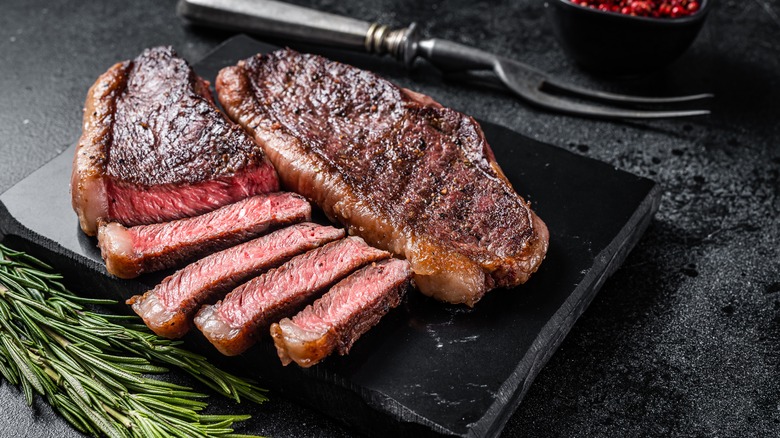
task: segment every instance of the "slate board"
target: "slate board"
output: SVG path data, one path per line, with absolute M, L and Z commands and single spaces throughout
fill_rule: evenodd
M 606 164 L 530 139 L 508 129 L 482 121 L 483 128 L 501 166 L 519 194 L 527 198 L 550 229 L 550 246 L 546 261 L 527 284 L 512 290 L 497 290 L 488 294 L 474 309 L 441 304 L 413 292 L 375 328 L 358 341 L 348 357 L 332 357 L 307 371 L 296 366 L 282 367 L 268 338 L 240 358 L 225 359 L 228 364 L 260 379 L 264 386 L 327 413 L 370 436 L 398 436 L 445 435 L 478 437 L 498 435 L 535 378 L 607 278 L 619 266 L 648 225 L 660 202 L 660 190 L 654 182 L 619 170 Z M 40 256 L 66 275 L 67 284 L 81 293 L 123 299 L 153 286 L 165 273 L 144 276 L 136 281 L 120 281 L 107 275 L 94 240 L 80 233 L 71 205 L 68 186 L 74 146 L 0 195 L 0 236 L 4 243 Z M 229 40 L 194 66 L 201 75 L 212 81 L 218 69 L 258 52 L 270 51 L 272 47 L 242 36 Z M 213 351 L 197 332 L 185 339 L 191 347 L 209 355 Z

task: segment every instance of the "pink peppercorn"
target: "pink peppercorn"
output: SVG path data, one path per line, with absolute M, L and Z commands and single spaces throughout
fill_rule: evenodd
M 699 10 L 700 6 L 699 0 L 571 0 L 572 3 L 585 7 L 589 7 L 603 11 L 616 12 L 628 15 L 648 17 L 665 18 L 677 18 L 687 16 L 692 14 Z

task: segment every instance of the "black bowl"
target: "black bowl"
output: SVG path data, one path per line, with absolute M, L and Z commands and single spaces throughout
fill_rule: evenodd
M 553 27 L 554 32 L 565 51 L 579 64 L 587 70 L 597 73 L 616 75 L 634 75 L 658 70 L 669 64 L 683 54 L 696 37 L 704 22 L 710 7 L 711 0 L 700 0 L 700 10 L 690 15 L 678 18 L 650 18 L 603 11 L 574 4 L 569 0 L 548 0 L 545 4 L 547 15 Z

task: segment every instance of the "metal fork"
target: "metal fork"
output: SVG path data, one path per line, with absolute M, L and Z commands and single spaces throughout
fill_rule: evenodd
M 414 24 L 406 34 L 407 42 L 417 56 L 425 58 L 447 74 L 450 78 L 469 82 L 503 86 L 519 97 L 542 108 L 564 113 L 592 117 L 614 119 L 632 118 L 636 119 L 682 117 L 709 114 L 709 110 L 659 110 L 631 109 L 599 105 L 566 99 L 550 91 L 555 91 L 582 99 L 620 105 L 665 105 L 696 101 L 713 97 L 712 93 L 671 97 L 644 97 L 610 93 L 588 89 L 556 80 L 531 66 L 458 43 L 434 38 L 415 42 Z M 479 72 L 489 72 L 493 76 L 487 76 Z
M 177 13 L 192 22 L 302 42 L 344 48 L 378 54 L 390 54 L 411 68 L 416 58 L 424 58 L 442 71 L 448 77 L 474 83 L 503 87 L 525 101 L 548 110 L 580 116 L 608 119 L 641 119 L 695 116 L 709 114 L 709 110 L 703 109 L 685 110 L 625 108 L 619 106 L 671 105 L 711 98 L 713 94 L 701 94 L 672 97 L 642 97 L 596 91 L 559 81 L 528 65 L 469 46 L 437 38 L 422 39 L 414 23 L 405 28 L 395 29 L 375 23 L 371 23 L 270 0 L 180 0 Z M 568 95 L 579 100 L 566 99 L 562 95 Z

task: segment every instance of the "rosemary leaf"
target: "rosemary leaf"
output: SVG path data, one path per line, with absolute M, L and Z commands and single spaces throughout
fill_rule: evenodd
M 93 355 L 106 361 L 124 364 L 144 365 L 148 365 L 149 361 L 145 358 L 141 357 L 125 356 L 118 356 L 120 355 L 102 353 L 98 352 L 99 353 L 93 353 Z
M 188 390 L 189 388 L 183 386 L 172 382 L 162 381 L 164 380 L 148 379 L 148 378 L 143 381 L 143 385 L 153 385 L 162 388 L 167 388 L 175 390 Z
M 207 398 L 208 395 L 185 390 L 176 390 L 161 386 L 162 385 L 150 385 L 146 384 L 137 386 L 132 384 L 127 384 L 128 390 L 138 392 L 142 387 L 145 393 L 153 395 L 162 395 L 171 397 L 188 398 L 196 399 Z M 152 379 L 148 379 L 145 381 L 152 381 Z
M 28 406 L 32 406 L 34 400 L 34 396 L 33 389 L 31 385 L 29 380 L 22 378 L 20 382 L 25 399 Z
M 45 337 L 45 335 L 39 325 L 35 322 L 37 314 L 35 311 L 25 307 L 17 307 L 17 314 L 26 324 L 29 329 L 35 332 L 35 336 L 34 337 L 39 339 Z
M 47 314 L 51 317 L 59 317 L 58 313 L 50 308 L 40 303 L 20 295 L 8 291 L 8 295 L 13 301 L 12 303 L 19 308 L 31 308 L 43 313 Z M 23 303 L 24 307 L 21 306 Z
M 211 434 L 218 430 L 222 433 L 229 433 L 233 431 L 230 427 L 233 423 L 233 419 L 227 419 L 222 421 L 216 422 L 205 422 L 201 417 L 201 423 L 204 424 L 204 430 L 208 430 Z
M 19 384 L 18 377 L 14 371 L 14 368 L 7 367 L 4 360 L 0 360 L 0 374 L 13 385 Z M 6 357 L 8 353 L 3 347 L 0 347 L 0 356 Z
M 199 429 L 185 422 L 180 421 L 174 417 L 167 416 L 163 413 L 151 409 L 147 406 L 134 398 L 128 399 L 131 407 L 141 416 L 149 420 L 155 421 L 147 426 L 161 428 L 168 430 L 167 436 L 176 436 L 180 436 L 184 433 L 183 437 L 193 436 L 205 436 Z M 153 435 L 155 436 L 166 436 L 164 433 L 163 435 Z
M 231 434 L 227 434 L 223 435 L 223 438 L 263 438 L 252 435 L 240 434 L 229 433 Z
M 131 315 L 109 314 L 100 314 L 101 319 L 105 320 L 122 321 L 129 321 L 134 323 L 138 321 L 138 317 L 135 315 Z M 109 302 L 109 304 L 117 304 L 113 301 L 109 300 L 103 300 Z M 90 318 L 93 318 L 97 315 L 90 315 Z M 144 324 L 139 324 L 142 325 Z
M 83 327 L 73 325 L 69 325 L 65 323 L 51 319 L 46 319 L 45 324 L 59 335 L 66 339 L 70 340 L 69 343 L 74 344 L 82 342 L 99 349 L 100 348 L 106 348 L 110 346 L 108 342 L 102 338 L 95 336 L 90 332 L 85 331 Z
M 141 395 L 134 395 L 135 400 L 147 406 L 159 414 L 166 414 L 178 418 L 182 418 L 192 422 L 197 421 L 198 417 L 197 413 L 195 411 L 197 407 L 191 409 L 183 408 L 148 397 Z
M 227 434 L 232 433 L 234 430 L 230 428 L 215 428 L 209 427 L 204 429 L 204 432 L 213 435 L 223 436 Z
M 84 387 L 89 389 L 93 397 L 101 399 L 108 402 L 116 402 L 120 397 L 121 392 L 114 391 L 108 386 L 99 381 L 84 375 L 74 375 Z
M 83 415 L 87 418 L 102 432 L 111 438 L 122 438 L 129 435 L 124 431 L 117 428 L 110 419 L 93 409 L 89 404 L 84 402 L 79 397 L 75 397 L 66 385 L 66 392 L 69 394 L 70 398 L 79 409 Z
M 3 301 L 0 301 L 0 321 L 11 321 L 12 317 L 11 311 L 7 302 Z M 5 297 L 8 291 L 0 285 L 0 297 Z
M 49 350 L 59 360 L 66 364 L 72 369 L 77 369 L 81 367 L 74 357 L 67 353 L 64 348 L 58 344 L 54 343 L 47 346 Z
M 40 394 L 44 394 L 43 388 L 32 368 L 33 365 L 30 363 L 29 358 L 23 357 L 24 353 L 16 346 L 10 336 L 3 333 L 0 337 L 7 353 L 16 365 L 17 369 L 24 378 L 22 381 L 22 385 L 26 381 Z M 32 404 L 32 395 L 25 391 L 25 395 L 27 396 L 28 404 Z
M 6 272 L 3 276 L 4 282 L 14 283 L 17 290 L 25 287 L 34 288 L 41 288 L 43 283 L 32 281 L 22 276 Z M 42 286 L 45 287 L 45 285 Z
M 17 276 L 32 284 L 31 288 L 34 290 L 38 290 L 42 291 L 49 292 L 49 286 L 43 281 L 38 276 L 34 275 L 34 271 L 32 271 L 28 268 L 21 267 L 15 270 Z
M 34 369 L 43 388 L 46 396 L 56 392 L 58 389 L 58 385 L 61 381 L 61 376 L 57 373 L 52 368 L 47 366 L 37 359 L 33 359 L 37 365 Z M 35 353 L 30 352 L 31 355 Z
M 28 264 L 42 269 L 46 271 L 52 271 L 53 269 L 51 266 L 28 254 L 22 251 L 16 251 L 4 245 L 0 244 L 0 252 L 7 257 L 4 258 L 13 258 L 17 264 Z
M 125 371 L 123 368 L 113 366 L 105 361 L 98 358 L 89 352 L 74 347 L 70 349 L 84 361 L 90 364 L 90 366 L 95 368 L 117 378 L 121 381 L 127 381 L 135 383 L 141 383 L 143 380 L 137 375 L 133 373 Z
M 61 393 L 57 393 L 52 396 L 51 403 L 66 419 L 66 420 L 78 430 L 85 433 L 95 436 L 99 433 L 97 431 L 87 420 L 86 422 L 78 407 L 65 395 Z
M 10 292 L 15 292 L 19 293 L 20 292 L 23 296 L 26 295 L 25 288 L 17 283 L 14 279 L 5 275 L 7 271 L 0 270 L 0 283 L 6 287 L 5 294 L 6 295 Z M 1 267 L 6 268 L 6 265 Z
M 150 364 L 144 365 L 140 365 L 124 363 L 122 366 L 125 370 L 145 374 L 163 374 L 169 371 L 169 369 L 165 367 Z
M 156 430 L 152 425 L 152 422 L 148 419 L 140 415 L 133 415 L 133 424 L 139 429 L 130 429 L 133 431 L 133 435 L 139 437 L 151 437 L 164 436 L 164 431 L 160 430 Z
M 58 364 L 57 362 L 53 362 L 52 366 L 67 383 L 76 394 L 78 396 L 86 403 L 90 403 L 90 399 L 85 389 L 78 380 L 77 378 L 73 377 L 70 371 L 66 369 L 63 365 Z
M 248 420 L 252 417 L 249 415 L 200 415 L 201 422 L 211 423 L 222 422 L 229 420 L 234 421 L 243 421 Z
M 62 279 L 62 276 L 58 274 L 44 272 L 44 271 L 33 269 L 25 267 L 17 268 L 17 272 L 25 274 L 38 279 L 55 280 Z M 43 286 L 48 289 L 48 284 Z
M 162 395 L 143 395 L 145 396 L 138 396 L 141 397 L 145 400 L 150 400 L 156 402 L 160 402 L 168 404 L 175 406 L 185 406 L 194 411 L 203 409 L 208 406 L 208 403 L 200 401 L 183 399 L 184 398 L 173 397 Z

